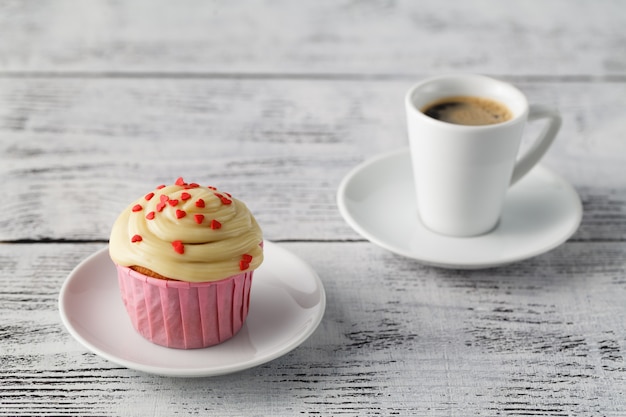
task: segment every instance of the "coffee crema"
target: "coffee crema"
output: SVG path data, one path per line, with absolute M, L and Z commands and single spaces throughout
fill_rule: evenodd
M 422 113 L 434 119 L 453 124 L 478 126 L 494 124 L 506 122 L 512 118 L 512 112 L 503 104 L 491 99 L 473 96 L 454 96 L 439 99 L 427 105 L 421 109 Z

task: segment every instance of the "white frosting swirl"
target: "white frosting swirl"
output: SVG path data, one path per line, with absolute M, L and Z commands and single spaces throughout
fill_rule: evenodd
M 114 224 L 110 237 L 109 248 L 110 256 L 116 264 L 129 267 L 140 266 L 172 279 L 191 282 L 203 282 L 214 281 L 257 268 L 263 260 L 262 233 L 256 221 L 244 203 L 228 194 L 213 188 L 187 184 L 180 178 L 176 184 L 157 189 L 131 203 L 120 215 Z

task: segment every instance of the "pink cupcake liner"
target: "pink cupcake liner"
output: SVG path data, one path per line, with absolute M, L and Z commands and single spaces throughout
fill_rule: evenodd
M 248 271 L 219 281 L 198 283 L 159 279 L 147 276 L 126 267 L 116 265 L 121 296 L 133 326 L 144 338 L 156 344 L 172 348 L 189 349 L 208 347 L 221 343 L 233 337 L 241 329 L 248 315 L 251 283 L 254 271 Z

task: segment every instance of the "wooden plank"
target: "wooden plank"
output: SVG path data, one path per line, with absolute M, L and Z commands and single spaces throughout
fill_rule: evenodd
M 327 240 L 360 239 L 342 220 L 335 205 L 335 193 L 341 179 L 358 163 L 379 153 L 407 146 L 402 98 L 410 82 L 389 80 L 357 81 L 261 80 L 63 79 L 38 79 L 0 80 L 0 191 L 5 198 L 5 216 L 0 218 L 0 241 L 27 239 L 106 240 L 113 220 L 125 205 L 152 187 L 183 175 L 197 182 L 213 183 L 247 202 L 260 221 L 269 240 Z M 623 115 L 626 111 L 626 83 L 520 83 L 530 100 L 559 107 L 564 117 L 563 129 L 544 163 L 572 183 L 580 193 L 586 210 L 582 228 L 575 238 L 581 240 L 625 240 L 626 174 L 622 159 L 626 149 Z
M 237 74 L 291 74 L 398 75 L 407 76 L 454 71 L 558 77 L 624 77 L 626 58 L 623 53 L 626 19 L 622 2 L 617 0 L 595 2 L 562 0 L 546 2 L 535 1 L 511 4 L 495 0 L 456 2 L 423 1 L 301 2 L 266 0 L 239 2 L 188 0 L 182 2 L 152 1 L 117 2 L 57 0 L 43 4 L 31 1 L 4 3 L 0 16 L 3 38 L 0 44 L 0 69 L 6 74 L 74 72 L 79 73 L 141 72 L 232 75 Z
M 547 254 L 516 264 L 487 271 L 451 271 L 432 268 L 394 255 L 363 242 L 281 244 L 312 265 L 323 281 L 329 298 L 324 320 L 312 337 L 293 352 L 268 364 L 232 375 L 206 379 L 169 379 L 127 370 L 85 351 L 63 328 L 56 313 L 56 295 L 65 277 L 80 260 L 100 248 L 102 244 L 42 244 L 0 245 L 0 318 L 0 415 L 66 414 L 92 416 L 115 415 L 135 416 L 207 413 L 227 416 L 248 415 L 251 409 L 260 415 L 291 416 L 301 414 L 342 415 L 419 415 L 446 416 L 487 415 L 595 415 L 618 416 L 626 409 L 626 321 L 626 279 L 626 245 L 622 243 L 568 243 Z

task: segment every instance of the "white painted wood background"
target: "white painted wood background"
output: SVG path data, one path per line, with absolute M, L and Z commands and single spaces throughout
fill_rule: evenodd
M 57 1 L 0 1 L 0 335 L 0 415 L 161 416 L 186 415 L 245 416 L 345 415 L 494 416 L 625 416 L 626 406 L 626 2 L 565 0 L 511 2 L 475 0 L 461 2 L 372 0 L 368 1 Z M 80 260 L 106 245 L 110 226 L 120 210 L 148 187 L 181 176 L 233 190 L 253 209 L 267 237 L 297 254 L 317 269 L 328 293 L 325 320 L 307 342 L 287 355 L 257 368 L 218 378 L 170 379 L 127 370 L 88 352 L 63 329 L 56 306 L 61 283 Z M 341 179 L 356 164 L 378 153 L 407 146 L 402 101 L 405 89 L 424 76 L 457 71 L 485 73 L 517 84 L 533 101 L 560 107 L 564 120 L 563 130 L 543 163 L 572 183 L 582 198 L 585 210 L 580 230 L 560 248 L 521 263 L 485 271 L 450 271 L 428 267 L 385 251 L 362 239 L 345 224 L 335 206 L 335 191 Z

